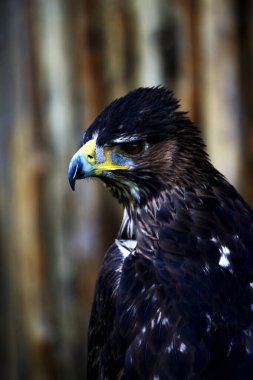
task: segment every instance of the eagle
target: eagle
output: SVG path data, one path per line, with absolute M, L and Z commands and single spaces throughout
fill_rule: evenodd
M 114 101 L 104 109 L 82 136 L 81 147 L 69 162 L 68 178 L 73 191 L 77 180 L 95 176 L 101 179 L 124 208 L 123 220 L 116 239 L 105 255 L 97 281 L 88 332 L 88 379 L 105 380 L 127 379 L 132 380 L 253 380 L 253 211 L 239 193 L 211 163 L 199 131 L 186 113 L 180 110 L 179 103 L 172 91 L 160 86 L 149 88 L 139 88 Z

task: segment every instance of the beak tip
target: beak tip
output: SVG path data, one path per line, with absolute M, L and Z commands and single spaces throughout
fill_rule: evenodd
M 78 151 L 72 158 L 69 165 L 68 174 L 68 179 L 70 186 L 73 191 L 75 191 L 75 186 L 76 180 L 83 179 L 92 175 L 93 167 L 90 163 L 88 163 L 82 152 Z
M 70 184 L 72 191 L 75 191 L 75 180 L 72 184 L 71 182 Z
M 73 191 L 75 191 L 75 179 L 73 179 L 73 178 L 69 176 L 69 178 L 68 178 L 70 186 Z
M 75 184 L 76 180 L 75 176 L 76 172 L 76 165 L 73 165 L 71 161 L 68 172 L 68 179 L 70 186 L 73 191 L 75 191 Z

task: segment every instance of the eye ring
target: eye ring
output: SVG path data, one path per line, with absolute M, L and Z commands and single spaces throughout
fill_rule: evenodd
M 141 141 L 134 141 L 130 142 L 122 143 L 120 147 L 123 152 L 131 156 L 134 156 L 139 154 L 142 152 L 144 145 Z

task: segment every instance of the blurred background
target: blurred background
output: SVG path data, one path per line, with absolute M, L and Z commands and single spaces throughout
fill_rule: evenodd
M 203 132 L 212 161 L 242 193 L 248 202 L 253 204 L 253 1 L 240 0 L 1 0 L 0 5 L 0 288 L 0 353 L 0 379 L 85 379 L 87 327 L 96 277 L 105 251 L 112 242 L 119 227 L 122 209 L 101 184 L 95 181 L 79 182 L 73 194 L 67 180 L 67 171 L 70 158 L 79 146 L 83 132 L 99 112 L 113 99 L 136 87 L 162 84 L 174 90 L 182 105 Z

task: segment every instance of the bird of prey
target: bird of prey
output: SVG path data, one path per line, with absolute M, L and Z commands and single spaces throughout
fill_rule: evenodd
M 171 91 L 162 87 L 136 89 L 114 101 L 101 113 L 83 135 L 81 147 L 71 160 L 68 173 L 70 185 L 74 189 L 76 180 L 94 176 L 100 178 L 124 207 L 123 221 L 115 241 L 106 253 L 97 282 L 88 333 L 88 379 L 104 380 L 125 379 L 166 380 L 253 380 L 253 211 L 238 192 L 210 163 L 199 131 L 184 112 L 179 111 L 179 104 Z

